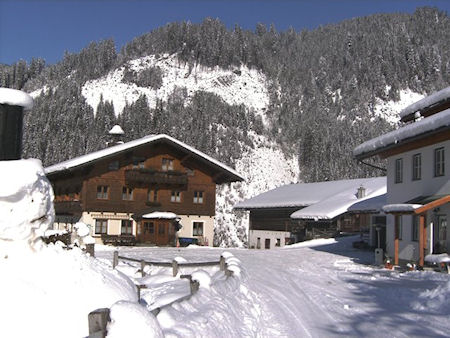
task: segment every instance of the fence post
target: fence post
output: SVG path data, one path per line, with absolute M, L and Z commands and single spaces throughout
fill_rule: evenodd
M 95 244 L 93 243 L 88 244 L 84 245 L 86 246 L 86 253 L 88 253 L 91 257 L 95 258 Z
M 113 269 L 115 269 L 115 268 L 118 264 L 118 252 L 119 251 L 115 250 L 113 256 Z
M 107 333 L 107 329 L 106 331 L 107 324 L 110 320 L 110 308 L 100 308 L 89 313 L 88 316 L 89 334 L 92 335 L 97 333 L 96 337 L 106 338 Z
M 221 254 L 220 259 L 220 271 L 224 271 L 225 269 L 225 259 Z
M 173 260 L 172 263 L 173 273 L 173 277 L 175 277 L 178 273 L 178 262 L 175 260 Z
M 228 269 L 228 265 L 226 263 L 225 268 L 225 274 L 227 277 L 231 277 L 233 275 L 233 271 L 232 271 Z
M 141 260 L 141 276 L 144 277 L 146 275 L 144 271 L 145 265 L 146 265 L 145 260 Z

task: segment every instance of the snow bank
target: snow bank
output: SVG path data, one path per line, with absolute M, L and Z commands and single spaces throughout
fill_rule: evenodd
M 285 247 L 281 247 L 281 249 L 293 249 L 297 248 L 314 247 L 318 246 L 334 244 L 337 242 L 335 238 L 323 238 L 321 239 L 315 239 L 284 246 Z
M 0 281 L 0 298 L 2 302 L 0 309 L 0 318 L 2 318 L 2 327 L 1 332 L 3 337 L 84 337 L 88 335 L 88 327 L 87 316 L 89 312 L 102 307 L 109 307 L 119 300 L 137 301 L 137 295 L 135 287 L 129 278 L 119 272 L 106 267 L 96 260 L 82 253 L 80 249 L 64 250 L 61 246 L 52 244 L 36 252 L 28 251 L 19 256 L 0 259 L 0 270 L 3 277 Z
M 0 213 L 2 216 L 0 220 L 0 255 L 11 255 L 13 250 L 27 248 L 36 249 L 35 245 L 40 245 L 39 236 L 43 235 L 48 228 L 54 222 L 53 192 L 50 184 L 45 175 L 40 161 L 31 159 L 29 160 L 7 161 L 0 161 L 0 186 L 2 187 L 0 191 Z
M 31 110 L 33 106 L 33 98 L 26 93 L 19 90 L 12 89 L 8 88 L 0 88 L 0 104 L 5 104 L 10 105 L 19 106 L 23 107 L 25 111 L 27 110 Z
M 58 244 L 45 245 L 39 238 L 54 221 L 53 194 L 50 184 L 46 178 L 40 162 L 36 160 L 0 161 L 0 212 L 2 216 L 0 224 L 0 297 L 2 304 L 0 308 L 0 317 L 2 321 L 0 332 L 1 337 L 84 337 L 88 335 L 88 326 L 87 319 L 88 313 L 99 308 L 108 307 L 120 300 L 137 301 L 137 293 L 134 285 L 128 277 L 103 265 L 98 261 L 85 255 L 80 249 L 65 250 Z M 77 223 L 78 231 L 85 235 L 87 231 L 84 224 Z
M 107 338 L 119 338 L 130 337 L 137 338 L 156 337 L 154 338 L 164 337 L 160 327 L 155 317 L 146 308 L 139 304 L 126 301 L 119 301 L 112 306 L 110 314 L 111 322 L 107 328 L 108 333 Z

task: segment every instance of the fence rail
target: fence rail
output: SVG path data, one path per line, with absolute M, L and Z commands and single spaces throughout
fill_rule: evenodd
M 165 267 L 172 267 L 173 271 L 173 277 L 177 276 L 180 267 L 198 267 L 219 265 L 221 271 L 224 271 L 225 276 L 230 277 L 233 275 L 233 271 L 229 270 L 225 258 L 221 255 L 219 261 L 199 262 L 181 262 L 179 263 L 175 260 L 168 262 L 149 261 L 128 257 L 118 255 L 118 251 L 114 251 L 113 260 L 113 268 L 115 268 L 118 264 L 119 259 L 140 263 L 142 276 L 146 276 L 144 270 L 145 265 L 151 265 Z M 89 336 L 86 338 L 105 338 L 107 334 L 107 325 L 110 320 L 110 310 L 107 308 L 94 310 L 88 315 L 89 329 Z M 185 274 L 180 276 L 181 279 L 188 279 L 190 286 L 190 293 L 171 302 L 155 308 L 151 310 L 152 314 L 156 316 L 164 308 L 191 298 L 199 289 L 200 285 L 198 281 L 192 279 L 192 275 Z M 141 301 L 141 290 L 149 288 L 143 284 L 136 285 L 137 289 L 138 300 Z
M 119 255 L 118 251 L 114 251 L 113 260 L 113 268 L 115 268 L 118 264 L 119 259 L 124 260 L 135 262 L 141 264 L 141 269 L 142 277 L 144 277 L 145 273 L 144 269 L 145 265 L 150 265 L 162 267 L 172 267 L 173 271 L 174 278 L 178 273 L 179 269 L 183 267 L 195 267 L 212 266 L 219 265 L 221 271 L 225 271 L 225 259 L 221 256 L 219 261 L 195 262 L 177 262 L 175 259 L 170 262 L 150 261 L 128 257 Z

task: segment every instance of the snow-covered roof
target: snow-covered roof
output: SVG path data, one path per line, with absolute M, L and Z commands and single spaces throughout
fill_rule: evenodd
M 355 203 L 348 208 L 349 213 L 350 212 L 378 212 L 382 211 L 382 207 L 387 204 L 387 194 L 385 193 L 380 195 L 379 195 L 365 199 L 361 201 Z
M 423 206 L 420 204 L 389 204 L 384 206 L 383 206 L 382 210 L 386 213 L 411 213 Z
M 147 219 L 175 219 L 178 217 L 175 213 L 169 212 L 151 212 L 153 213 L 144 214 L 142 217 L 142 218 Z
M 16 106 L 20 106 L 24 108 L 24 110 L 31 110 L 33 106 L 33 100 L 31 96 L 26 93 L 22 91 L 8 88 L 0 88 L 0 104 L 4 104 Z
M 294 212 L 291 216 L 292 219 L 303 219 L 326 220 L 331 220 L 340 215 L 347 212 L 352 205 L 358 202 L 370 199 L 374 197 L 386 194 L 386 177 L 379 177 L 375 178 L 366 179 L 363 183 L 355 182 L 359 180 L 352 180 L 348 182 L 347 186 L 336 192 L 327 194 L 328 196 L 314 204 Z M 358 199 L 357 196 L 357 190 L 361 185 L 364 187 L 366 192 L 365 197 Z
M 269 191 L 256 196 L 250 199 L 241 202 L 234 206 L 235 209 L 251 209 L 274 208 L 298 208 L 311 206 L 335 196 L 339 196 L 345 191 L 351 190 L 351 194 L 355 195 L 359 187 L 362 186 L 366 188 L 366 191 L 369 195 L 374 190 L 373 185 L 380 189 L 386 186 L 386 177 L 380 177 L 378 178 L 369 178 L 344 180 L 310 183 L 302 183 L 286 185 Z
M 159 134 L 157 135 L 150 135 L 122 144 L 120 144 L 81 156 L 62 162 L 53 165 L 45 168 L 45 173 L 48 175 L 76 168 L 106 158 L 110 157 L 129 150 L 140 146 L 150 144 L 159 141 L 165 141 L 197 156 L 204 160 L 211 165 L 224 171 L 236 181 L 242 181 L 245 179 L 233 169 L 196 149 L 172 137 L 165 134 Z
M 114 125 L 110 131 L 109 130 L 109 134 L 114 135 L 123 135 L 124 133 L 124 132 L 120 125 Z
M 446 100 L 450 100 L 450 87 L 447 87 L 424 98 L 410 105 L 405 108 L 400 112 L 400 116 L 402 119 L 409 115 L 413 114 L 424 109 L 429 108 L 436 104 Z
M 372 139 L 363 143 L 354 149 L 353 153 L 354 157 L 362 159 L 372 156 L 384 149 L 398 145 L 400 143 L 404 143 L 413 138 L 424 136 L 431 133 L 450 128 L 450 109 L 448 109 L 413 123 L 404 126 L 398 129 Z

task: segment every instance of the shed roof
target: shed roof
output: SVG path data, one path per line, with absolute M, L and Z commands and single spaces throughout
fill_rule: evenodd
M 353 179 L 310 183 L 302 183 L 286 185 L 261 194 L 237 204 L 234 209 L 248 209 L 246 210 L 269 208 L 290 208 L 297 207 L 300 209 L 291 215 L 292 218 L 307 218 L 330 219 L 341 213 L 346 212 L 349 206 L 356 202 L 363 200 L 356 197 L 357 189 L 362 186 L 366 189 L 366 199 L 386 192 L 386 177 L 371 178 Z
M 292 219 L 303 219 L 326 220 L 331 220 L 340 215 L 348 212 L 350 207 L 356 203 L 370 199 L 374 197 L 382 195 L 386 193 L 386 177 L 380 177 L 376 178 L 367 179 L 362 183 L 358 184 L 357 182 L 348 182 L 347 186 L 342 188 L 340 191 L 330 194 L 322 200 L 312 205 L 299 210 L 290 215 Z M 357 199 L 357 191 L 360 186 L 363 186 L 366 190 L 365 196 L 361 198 Z
M 51 175 L 69 170 L 73 170 L 80 167 L 96 162 L 102 159 L 109 158 L 141 146 L 153 144 L 159 142 L 164 142 L 176 147 L 192 155 L 212 167 L 225 173 L 229 179 L 225 182 L 242 181 L 245 179 L 233 169 L 217 160 L 194 148 L 172 137 L 165 134 L 159 134 L 157 135 L 149 135 L 142 138 L 107 148 L 61 162 L 45 168 L 45 172 L 47 175 Z

